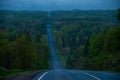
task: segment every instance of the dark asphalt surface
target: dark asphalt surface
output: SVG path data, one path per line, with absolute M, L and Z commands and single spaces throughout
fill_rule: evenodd
M 89 73 L 90 74 L 100 78 L 102 80 L 120 80 L 120 72 L 119 74 L 117 73 L 107 72 L 95 71 L 83 71 Z
M 59 70 L 58 69 L 56 70 L 52 70 L 47 73 L 43 78 L 40 79 L 43 80 L 96 80 L 96 79 L 87 75 L 82 73 L 82 72 L 75 70 L 61 70 L 63 69 Z
M 48 25 L 47 28 L 48 39 L 48 43 L 50 47 L 51 53 L 51 65 L 53 69 L 63 69 L 63 67 L 61 63 L 58 55 L 57 54 L 57 53 L 54 40 L 53 33 L 51 26 L 52 25 Z
M 84 71 L 74 70 L 60 69 L 53 69 L 55 70 L 51 70 L 44 73 L 43 74 L 38 76 L 35 80 L 120 80 L 120 74 L 112 73 L 104 72 L 90 71 Z

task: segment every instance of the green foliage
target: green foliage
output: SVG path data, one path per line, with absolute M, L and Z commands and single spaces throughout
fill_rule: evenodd
M 119 40 L 120 42 L 118 34 L 119 32 L 119 27 L 118 29 L 117 27 L 118 31 L 113 32 L 115 26 L 119 25 L 119 23 L 116 18 L 117 11 L 113 10 L 107 10 L 99 11 L 101 10 L 85 11 L 76 10 L 72 11 L 53 11 L 52 14 L 55 14 L 51 16 L 55 18 L 54 29 L 55 39 L 58 47 L 57 48 L 60 54 L 61 55 L 67 58 L 66 64 L 67 68 L 82 69 L 102 70 L 115 71 L 119 71 L 118 67 L 120 67 L 118 63 L 119 59 Z M 111 65 L 111 66 L 108 65 L 112 64 Z M 118 15 L 119 17 L 119 12 Z M 108 30 L 111 29 L 110 31 Z M 110 32 L 107 32 L 108 31 Z
M 104 70 L 115 71 L 119 72 L 120 70 L 118 67 L 120 67 L 119 63 L 120 57 L 119 53 L 120 51 L 120 47 L 119 49 L 120 43 L 119 45 L 120 38 L 120 34 L 119 36 L 120 31 L 120 27 L 119 26 L 112 29 L 108 30 L 110 31 L 106 33 L 108 34 L 103 34 L 103 32 L 100 33 L 100 35 L 92 37 L 91 39 L 90 46 L 90 52 L 91 50 L 90 55 L 90 59 L 91 57 L 90 61 L 93 62 L 89 64 L 92 66 L 91 69 L 102 70 L 100 69 Z
M 67 64 L 66 66 L 70 68 L 83 69 L 107 70 L 118 71 L 120 71 L 119 67 L 120 67 L 119 63 L 120 59 L 120 50 L 119 46 L 120 46 L 119 40 L 120 38 L 119 34 L 120 32 L 120 28 L 118 27 L 114 29 L 112 29 L 115 26 L 119 24 L 115 17 L 117 11 L 113 10 L 104 10 L 102 11 L 98 10 L 88 11 L 75 10 L 71 11 L 51 11 L 51 18 L 55 18 L 53 20 L 54 30 L 55 40 L 57 45 L 57 49 L 66 60 L 67 57 Z M 49 68 L 49 56 L 50 58 L 49 51 L 50 53 L 49 48 L 47 43 L 46 34 L 46 25 L 48 17 L 47 16 L 47 12 L 35 11 L 0 11 L 0 64 L 1 70 L 7 72 L 7 70 L 16 69 L 31 70 L 40 69 L 44 69 Z M 120 10 L 118 10 L 118 14 L 117 16 L 119 20 L 119 14 Z M 105 32 L 110 29 L 111 28 L 110 32 Z
M 120 71 L 120 69 L 117 67 L 120 67 L 119 63 L 120 57 L 119 53 L 120 55 L 120 45 L 119 40 L 120 42 L 120 37 L 119 32 L 120 34 L 120 26 L 119 26 L 115 28 L 110 30 L 107 34 L 106 37 L 104 45 L 104 51 L 103 49 L 104 54 L 106 54 L 108 58 L 106 59 L 108 59 L 105 65 L 108 67 L 109 70 L 110 68 L 115 66 L 116 67 L 111 69 L 114 71 Z M 112 65 L 108 66 L 109 62 L 111 64 Z
M 120 9 L 118 9 L 117 16 L 116 16 L 119 21 L 120 19 Z
M 80 46 L 73 55 L 73 62 L 70 64 L 73 65 L 69 68 L 82 69 L 83 69 L 84 65 L 83 67 L 85 60 L 85 53 L 84 55 L 85 46 Z
M 5 69 L 9 72 L 5 71 L 6 74 L 13 73 L 10 71 L 15 69 L 19 70 L 31 70 L 44 69 L 48 69 L 49 67 L 49 48 L 47 44 L 46 35 L 46 23 L 45 21 L 47 17 L 47 15 L 45 12 L 37 11 L 39 12 L 29 11 L 0 11 L 0 74 L 1 76 L 1 71 L 3 71 L 3 74 Z M 44 34 L 44 38 L 43 36 Z
M 15 58 L 13 66 L 15 67 L 13 68 L 22 69 L 20 68 L 25 69 L 29 69 L 33 68 L 35 57 L 36 59 L 36 53 L 34 48 L 34 44 L 32 44 L 29 40 L 29 38 L 25 35 L 22 36 L 16 40 L 15 41 L 13 44 L 14 45 L 13 49 L 14 47 L 13 51 L 14 49 L 14 57 L 15 55 L 14 59 Z
M 10 68 L 11 66 L 10 67 L 11 63 L 10 65 L 11 61 L 11 57 L 10 59 L 11 55 L 11 48 L 8 40 L 6 39 L 0 39 L 0 65 L 1 67 Z
M 46 42 L 47 40 L 45 36 L 42 36 L 40 40 L 40 43 L 37 43 L 38 50 L 37 51 L 38 54 L 36 55 L 38 56 L 36 62 L 36 66 L 37 64 L 36 68 L 39 69 L 46 69 L 47 68 L 48 70 L 49 66 L 49 61 L 50 57 L 49 59 L 50 55 L 49 53 L 50 51 L 48 45 Z
M 0 67 L 0 77 L 3 76 L 7 73 L 8 73 L 8 70 L 6 68 L 2 67 Z
M 94 57 L 95 56 L 99 53 L 97 52 L 100 52 L 102 50 L 103 50 L 104 41 L 106 33 L 106 31 L 104 30 L 98 35 L 94 35 L 91 37 L 90 44 L 90 53 L 92 53 Z
M 119 26 L 115 28 L 110 30 L 107 34 L 105 41 L 104 45 L 105 43 L 104 48 L 105 51 L 109 51 L 110 53 L 113 52 L 119 52 L 120 48 L 119 45 L 120 47 L 120 42 L 119 44 L 120 38 L 120 34 L 119 36 L 120 30 L 120 26 Z

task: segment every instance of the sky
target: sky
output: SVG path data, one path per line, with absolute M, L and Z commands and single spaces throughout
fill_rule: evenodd
M 5 10 L 3 9 L 12 10 L 71 10 L 75 9 L 86 10 L 95 10 L 100 9 L 105 10 L 109 10 L 113 9 L 112 10 L 120 8 L 120 0 L 0 0 L 0 9 Z

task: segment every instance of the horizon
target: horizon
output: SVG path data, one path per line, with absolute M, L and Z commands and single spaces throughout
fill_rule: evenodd
M 18 1 L 10 0 L 5 0 L 7 1 L 1 0 L 0 3 L 1 1 L 0 6 L 0 10 L 28 10 L 32 11 L 30 10 L 34 11 L 33 10 L 45 11 L 49 11 L 64 10 L 116 10 L 120 8 L 120 2 L 119 0 L 113 1 L 115 0 L 105 0 L 107 1 L 101 0 L 80 0 L 82 1 L 77 0 L 71 1 L 73 0 L 53 0 L 49 1 L 45 0 L 44 1 L 40 0 L 33 0 L 35 1 L 29 0 L 16 0 Z
M 52 10 L 36 10 L 32 9 L 34 10 L 30 9 L 31 10 L 23 9 L 22 10 L 16 9 L 0 9 L 0 11 L 41 11 L 45 12 L 54 11 L 115 11 L 119 9 L 120 9 L 120 8 L 116 9 L 64 9 Z

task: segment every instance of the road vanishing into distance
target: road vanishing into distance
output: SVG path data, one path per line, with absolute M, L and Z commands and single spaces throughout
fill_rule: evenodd
M 56 48 L 55 45 L 53 33 L 52 27 L 49 23 L 47 26 L 47 29 L 48 41 L 51 51 L 51 62 L 52 70 L 47 71 L 42 74 L 38 74 L 33 80 L 120 80 L 120 74 L 113 73 L 107 72 L 90 71 L 80 70 L 74 70 L 64 69 L 64 68 L 61 63 L 58 55 L 57 54 Z
M 51 64 L 52 70 L 47 71 L 41 74 L 41 73 L 36 76 L 33 80 L 120 80 L 120 74 L 108 72 L 93 71 L 81 70 L 73 70 L 65 69 L 62 64 L 61 65 L 60 59 L 57 53 L 55 44 L 53 32 L 52 28 L 53 28 L 52 24 L 50 24 L 51 20 L 49 20 L 47 24 L 47 30 L 48 42 L 51 52 L 51 58 L 50 62 Z M 50 14 L 48 11 L 48 16 L 49 18 Z
M 52 28 L 50 24 L 48 24 L 47 27 L 47 31 L 48 39 L 48 43 L 50 47 L 51 53 L 51 65 L 53 69 L 63 69 L 63 67 L 57 54 L 57 53 L 54 40 Z

